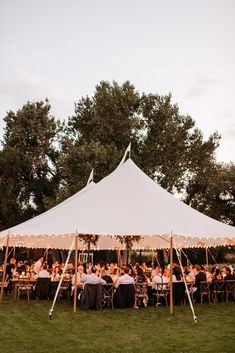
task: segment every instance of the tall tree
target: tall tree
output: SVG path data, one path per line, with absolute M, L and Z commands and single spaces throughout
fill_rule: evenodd
M 182 191 L 185 187 L 188 181 L 193 178 L 195 174 L 201 173 L 205 165 L 211 164 L 214 160 L 214 153 L 218 145 L 220 136 L 216 133 L 212 134 L 207 141 L 203 141 L 203 137 L 201 132 L 195 125 L 195 123 L 191 117 L 180 114 L 177 104 L 173 104 L 171 94 L 164 96 L 150 94 L 148 95 L 143 95 L 141 105 L 144 122 L 145 133 L 143 139 L 141 154 L 142 167 L 145 172 L 161 184 L 166 189 L 171 192 L 178 191 Z
M 68 126 L 62 144 L 61 165 L 66 183 L 67 196 L 84 186 L 91 169 L 95 167 L 95 178 L 97 182 L 114 169 L 118 164 L 127 145 L 132 141 L 132 157 L 148 175 L 157 181 L 165 188 L 172 192 L 181 191 L 186 188 L 187 183 L 207 165 L 214 162 L 214 154 L 219 142 L 219 137 L 217 133 L 212 134 L 207 141 L 203 140 L 202 134 L 191 117 L 180 114 L 178 106 L 172 103 L 172 98 L 170 94 L 166 96 L 140 94 L 128 81 L 121 86 L 116 83 L 101 82 L 96 88 L 94 96 L 82 98 L 75 106 L 75 114 L 68 121 Z
M 2 227 L 11 226 L 32 216 L 41 213 L 54 204 L 55 192 L 58 186 L 59 180 L 56 168 L 56 160 L 58 156 L 54 143 L 57 131 L 57 124 L 54 119 L 49 115 L 50 109 L 49 101 L 44 102 L 37 102 L 33 103 L 29 102 L 16 112 L 10 111 L 4 119 L 6 124 L 3 140 L 3 148 L 0 155 L 0 214 Z
M 139 132 L 142 125 L 142 121 L 138 114 L 138 110 L 140 102 L 139 94 L 131 84 L 127 82 L 120 86 L 114 81 L 112 85 L 107 82 L 101 82 L 96 88 L 94 96 L 82 98 L 79 102 L 75 104 L 75 114 L 68 119 L 68 125 L 62 143 L 62 151 L 60 159 L 60 165 L 63 172 L 65 189 L 67 190 L 67 196 L 77 191 L 86 184 L 87 179 L 92 168 L 95 168 L 95 179 L 98 181 L 113 170 L 116 166 L 129 142 L 131 141 L 133 145 L 133 150 L 138 151 L 139 137 Z
M 233 164 L 225 165 L 227 164 L 218 164 L 216 163 L 209 166 L 205 166 L 204 170 L 197 174 L 189 183 L 186 189 L 186 202 L 196 209 L 220 221 L 233 225 L 235 225 L 235 165 Z

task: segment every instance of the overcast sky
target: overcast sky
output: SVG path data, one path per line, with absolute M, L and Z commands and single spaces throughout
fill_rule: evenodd
M 48 98 L 52 106 L 52 112 L 55 117 L 63 119 L 72 114 L 75 101 L 86 95 L 92 95 L 96 86 L 101 80 L 116 81 L 120 84 L 129 79 L 139 92 L 165 94 L 172 92 L 174 102 L 178 104 L 181 113 L 191 115 L 206 138 L 213 132 L 217 130 L 222 136 L 220 147 L 217 154 L 218 161 L 235 162 L 235 29 L 235 1 L 230 0 L 84 0 L 0 0 L 0 138 L 3 133 L 3 118 L 9 110 L 15 111 L 29 100 L 33 101 Z

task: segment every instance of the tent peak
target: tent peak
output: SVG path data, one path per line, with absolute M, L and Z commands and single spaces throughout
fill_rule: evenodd
M 129 153 L 129 155 L 128 159 L 132 158 L 131 157 L 131 141 L 126 149 L 122 159 L 118 166 L 118 168 L 125 163 L 128 153 Z
M 94 168 L 92 169 L 87 182 L 87 185 L 94 181 Z

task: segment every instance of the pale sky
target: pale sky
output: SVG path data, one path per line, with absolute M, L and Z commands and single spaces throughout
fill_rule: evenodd
M 217 154 L 217 161 L 235 162 L 235 34 L 235 0 L 72 0 L 0 0 L 0 138 L 3 134 L 3 118 L 7 111 L 20 109 L 28 100 L 33 101 L 48 98 L 52 106 L 52 113 L 56 118 L 65 119 L 74 112 L 74 105 L 82 96 L 93 95 L 96 86 L 101 80 L 116 81 L 120 84 L 128 80 L 133 84 L 139 92 L 165 94 L 172 93 L 174 103 L 178 103 L 181 114 L 190 114 L 206 138 L 216 130 L 223 136 Z

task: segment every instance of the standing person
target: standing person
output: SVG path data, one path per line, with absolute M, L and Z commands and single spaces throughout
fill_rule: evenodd
M 36 275 L 38 275 L 43 264 L 43 256 L 41 256 L 34 265 L 33 270 Z

